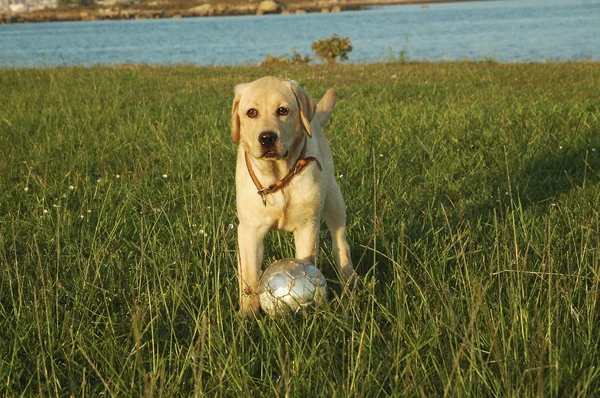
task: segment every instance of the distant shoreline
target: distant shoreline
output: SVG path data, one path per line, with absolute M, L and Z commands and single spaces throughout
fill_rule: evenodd
M 0 13 L 0 24 L 19 23 L 113 20 L 179 18 L 214 16 L 285 14 L 325 13 L 359 10 L 377 6 L 394 5 L 422 4 L 422 8 L 427 8 L 430 3 L 438 3 L 477 1 L 486 1 L 484 0 L 354 0 L 321 2 L 317 1 L 290 1 L 284 4 L 268 1 L 239 2 L 234 4 L 216 2 L 188 8 L 175 8 L 147 7 L 141 8 L 137 5 L 123 5 L 124 1 L 114 0 L 103 6 L 69 8 L 47 9 L 24 13 Z

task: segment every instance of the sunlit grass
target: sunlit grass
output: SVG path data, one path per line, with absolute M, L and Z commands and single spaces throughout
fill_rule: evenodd
M 600 392 L 599 342 L 600 316 L 600 64 L 594 63 L 504 64 L 492 63 L 402 63 L 325 67 L 245 68 L 143 67 L 0 70 L 0 392 L 4 395 L 143 396 L 147 395 L 204 396 L 532 396 L 597 396 Z M 329 306 L 299 318 L 239 320 L 237 310 L 234 166 L 236 149 L 230 138 L 229 119 L 233 86 L 268 74 L 294 78 L 316 98 L 333 86 L 341 97 L 326 131 L 333 148 L 338 179 L 346 201 L 353 258 L 364 283 L 350 295 L 340 295 L 327 232 L 323 231 L 320 267 L 332 282 Z M 291 236 L 269 235 L 264 260 L 293 256 Z

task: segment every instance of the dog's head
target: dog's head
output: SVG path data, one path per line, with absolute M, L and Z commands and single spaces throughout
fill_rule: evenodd
M 248 154 L 257 159 L 281 159 L 286 157 L 292 148 L 302 140 L 304 134 L 312 135 L 310 124 L 315 112 L 315 103 L 309 95 L 301 89 L 295 81 L 283 80 L 271 77 L 264 77 L 253 82 L 236 86 L 232 110 L 232 137 L 235 144 L 240 143 Z

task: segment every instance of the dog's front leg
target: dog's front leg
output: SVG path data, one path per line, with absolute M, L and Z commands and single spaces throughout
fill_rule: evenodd
M 314 220 L 299 228 L 294 231 L 294 236 L 296 251 L 296 258 L 307 261 L 316 266 L 317 257 L 319 242 L 319 232 L 320 230 L 319 223 Z
M 258 312 L 260 305 L 258 294 L 258 286 L 264 249 L 264 237 L 267 231 L 262 231 L 249 227 L 244 224 L 240 224 L 238 228 L 238 242 L 239 246 L 238 267 L 239 288 L 240 302 L 240 311 L 243 316 L 249 316 L 254 312 Z

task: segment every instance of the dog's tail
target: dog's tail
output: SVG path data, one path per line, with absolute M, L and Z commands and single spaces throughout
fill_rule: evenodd
M 317 105 L 316 111 L 314 117 L 318 121 L 321 126 L 323 126 L 327 123 L 331 116 L 336 104 L 337 92 L 333 89 L 329 89 L 321 99 Z

